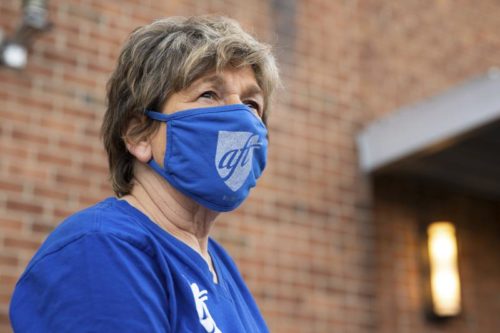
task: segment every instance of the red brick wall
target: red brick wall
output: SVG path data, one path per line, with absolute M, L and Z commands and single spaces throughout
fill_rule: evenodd
M 98 129 L 105 107 L 105 85 L 123 41 L 131 30 L 160 16 L 214 13 L 230 15 L 263 39 L 275 43 L 286 88 L 280 92 L 270 121 L 271 143 L 268 168 L 258 187 L 241 209 L 221 217 L 214 231 L 214 237 L 221 241 L 237 261 L 273 332 L 372 332 L 395 326 L 402 312 L 413 318 L 420 313 L 394 307 L 401 294 L 418 291 L 411 282 L 396 280 L 395 288 L 380 289 L 378 278 L 392 275 L 392 268 L 375 266 L 392 253 L 383 250 L 375 241 L 392 226 L 373 222 L 368 180 L 358 170 L 355 136 L 364 124 L 400 105 L 416 101 L 471 75 L 480 73 L 496 62 L 500 44 L 495 34 L 499 27 L 500 6 L 492 1 L 394 1 L 267 0 L 239 1 L 145 1 L 51 0 L 50 15 L 55 27 L 34 44 L 27 69 L 19 72 L 0 67 L 0 331 L 8 332 L 7 308 L 13 285 L 39 244 L 62 218 L 111 194 L 106 178 L 105 158 L 98 136 Z M 20 1 L 1 1 L 0 6 L 0 27 L 11 34 L 20 15 Z M 472 294 L 468 302 L 479 302 L 477 294 Z M 411 327 L 407 332 L 421 332 L 420 327 Z M 401 229 L 413 227 L 410 223 L 400 225 Z M 401 263 L 411 265 L 411 257 Z
M 498 332 L 500 303 L 499 235 L 500 223 L 499 202 L 483 200 L 466 194 L 455 193 L 437 185 L 422 186 L 417 183 L 399 180 L 380 179 L 374 187 L 374 211 L 375 249 L 374 294 L 375 324 L 377 332 Z M 430 1 L 408 0 L 404 1 L 360 1 L 363 37 L 368 38 L 362 45 L 360 55 L 362 77 L 360 87 L 366 122 L 379 118 L 401 106 L 417 102 L 440 92 L 459 82 L 484 73 L 491 67 L 500 65 L 500 39 L 496 33 L 500 28 L 500 2 L 487 0 L 475 1 Z M 463 292 L 464 312 L 461 317 L 441 325 L 432 324 L 425 320 L 423 313 L 422 268 L 419 263 L 419 227 L 428 220 L 423 217 L 426 213 L 429 219 L 433 216 L 448 216 L 457 224 L 459 241 L 459 261 Z
M 465 0 L 407 0 L 403 1 L 360 1 L 361 11 L 363 17 L 362 30 L 369 41 L 363 44 L 361 53 L 363 77 L 361 88 L 363 92 L 362 100 L 371 119 L 376 118 L 402 105 L 414 103 L 445 90 L 450 86 L 485 72 L 492 66 L 499 66 L 500 39 L 496 32 L 500 27 L 500 4 L 494 0 L 469 1 Z

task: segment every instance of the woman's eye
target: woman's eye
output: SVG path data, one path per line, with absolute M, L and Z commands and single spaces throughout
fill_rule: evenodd
M 213 91 L 205 91 L 207 92 L 203 92 L 199 97 L 200 98 L 204 98 L 213 99 L 217 98 L 217 94 Z
M 260 106 L 257 102 L 253 101 L 245 101 L 245 103 L 243 103 L 252 109 L 255 110 L 258 115 L 260 116 L 261 114 L 261 110 Z

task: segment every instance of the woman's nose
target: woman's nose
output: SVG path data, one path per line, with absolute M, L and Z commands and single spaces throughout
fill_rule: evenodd
M 228 95 L 225 100 L 225 104 L 229 105 L 232 104 L 241 104 L 242 102 L 239 95 L 235 94 L 231 94 L 233 95 Z

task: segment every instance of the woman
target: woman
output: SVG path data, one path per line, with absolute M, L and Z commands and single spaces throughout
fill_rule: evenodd
M 267 144 L 266 120 L 270 95 L 279 81 L 274 59 L 268 47 L 244 32 L 235 21 L 221 17 L 177 18 L 159 20 L 132 33 L 119 58 L 117 66 L 108 84 L 108 106 L 102 128 L 103 141 L 108 155 L 112 184 L 118 198 L 109 198 L 66 219 L 47 239 L 32 260 L 17 284 L 11 304 L 11 322 L 16 332 L 268 332 L 265 322 L 234 263 L 222 247 L 208 236 L 219 213 L 231 211 L 242 203 L 265 167 Z

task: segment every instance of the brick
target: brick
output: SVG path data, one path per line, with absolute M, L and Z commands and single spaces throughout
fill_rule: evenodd
M 2 274 L 1 276 L 0 274 L 0 285 L 5 286 L 14 286 L 18 279 L 18 277 L 13 275 L 6 275 Z
M 72 122 L 65 119 L 66 120 L 58 119 L 53 119 L 45 117 L 41 120 L 41 125 L 42 127 L 50 132 L 55 132 L 60 133 L 65 135 L 69 135 L 73 134 L 76 130 L 76 125 Z
M 8 332 L 11 330 L 10 323 L 9 315 L 7 311 L 8 310 L 0 310 L 0 331 L 3 332 Z
M 78 75 L 74 73 L 66 73 L 62 78 L 70 84 L 75 84 L 82 87 L 92 88 L 93 87 L 97 84 L 97 82 L 94 78 L 81 75 Z
M 34 76 L 40 76 L 48 78 L 52 78 L 55 74 L 55 71 L 53 67 L 45 66 L 45 64 L 39 64 L 31 60 L 30 64 L 30 68 L 31 74 L 32 72 Z
M 18 250 L 18 249 L 25 250 L 33 251 L 37 250 L 40 246 L 41 245 L 40 241 L 26 238 L 20 238 L 16 237 L 6 236 L 3 241 L 5 247 Z
M 108 167 L 106 161 L 101 162 L 103 163 L 98 164 L 85 161 L 84 161 L 82 165 L 82 170 L 84 170 L 90 172 L 101 174 L 107 174 L 108 172 Z
M 47 145 L 49 141 L 47 136 L 38 134 L 33 131 L 28 129 L 14 128 L 12 131 L 12 138 L 16 140 L 17 141 L 23 141 L 31 143 L 43 144 Z
M 9 173 L 16 179 L 22 178 L 24 182 L 25 181 L 47 181 L 49 178 L 49 170 L 46 168 L 40 168 L 36 166 L 30 165 L 25 162 L 23 163 L 18 162 L 14 162 L 14 164 L 10 165 L 8 169 Z
M 95 121 L 96 117 L 97 117 L 96 114 L 87 108 L 78 107 L 70 106 L 64 106 L 62 110 L 62 113 L 67 116 L 70 116 L 77 117 L 84 121 Z M 92 136 L 93 138 L 97 138 L 99 136 Z
M 59 146 L 62 148 L 69 150 L 74 153 L 84 153 L 88 154 L 93 152 L 93 147 L 91 146 L 87 143 L 78 143 L 73 141 L 63 140 L 59 142 Z
M 69 199 L 69 191 L 65 191 L 51 186 L 47 186 L 40 184 L 36 184 L 34 188 L 34 193 L 35 197 L 40 198 L 44 198 L 44 200 L 54 200 L 58 201 L 61 200 L 65 201 Z
M 3 304 L 10 304 L 11 294 L 14 288 L 11 286 L 5 286 L 5 287 L 0 289 L 0 302 Z M 0 332 L 4 332 L 1 330 L 0 328 Z
M 4 191 L 16 193 L 20 193 L 21 192 L 23 188 L 22 184 L 20 184 L 16 182 L 0 180 L 0 191 Z
M 54 230 L 54 226 L 52 225 L 47 224 L 43 223 L 35 222 L 31 225 L 31 230 L 34 232 L 38 233 L 47 234 Z
M 54 165 L 58 165 L 64 167 L 70 167 L 72 164 L 72 160 L 71 158 L 66 156 L 62 156 L 59 154 L 55 154 L 44 152 L 39 152 L 37 156 L 37 160 L 40 162 L 49 164 Z
M 75 56 L 68 52 L 61 52 L 57 50 L 48 48 L 48 49 L 44 50 L 43 57 L 47 60 L 54 64 L 63 65 L 74 69 L 77 65 L 77 60 Z
M 15 267 L 18 265 L 19 261 L 17 257 L 12 255 L 8 255 L 6 254 L 0 253 L 0 266 L 8 266 Z
M 36 98 L 31 97 L 27 96 L 21 96 L 17 98 L 17 100 L 21 105 L 23 110 L 28 109 L 36 109 L 42 111 L 49 111 L 53 109 L 54 105 L 53 100 Z M 23 111 L 19 111 L 20 113 Z
M 56 208 L 54 208 L 52 212 L 53 216 L 58 220 L 62 220 L 66 218 L 74 213 L 74 210 L 66 209 L 58 207 Z
M 88 178 L 83 175 L 77 176 L 60 173 L 59 172 L 56 176 L 56 181 L 61 184 L 59 185 L 68 186 L 74 186 L 81 187 L 81 188 L 90 186 L 90 182 Z
M 22 230 L 22 221 L 6 217 L 0 217 L 0 230 L 4 231 L 8 231 L 13 232 L 11 231 L 16 231 L 18 232 Z
M 5 109 L 1 109 L 3 110 L 0 110 L 0 115 L 2 119 L 3 124 L 6 124 L 8 120 L 9 121 L 13 121 L 21 123 L 28 123 L 31 121 L 32 117 L 29 113 L 22 112 L 18 110 Z M 3 97 L 4 100 L 6 98 L 4 97 Z
M 39 214 L 43 212 L 43 207 L 41 204 L 30 202 L 22 201 L 11 199 L 7 199 L 6 204 L 6 208 L 15 211 L 25 213 Z

